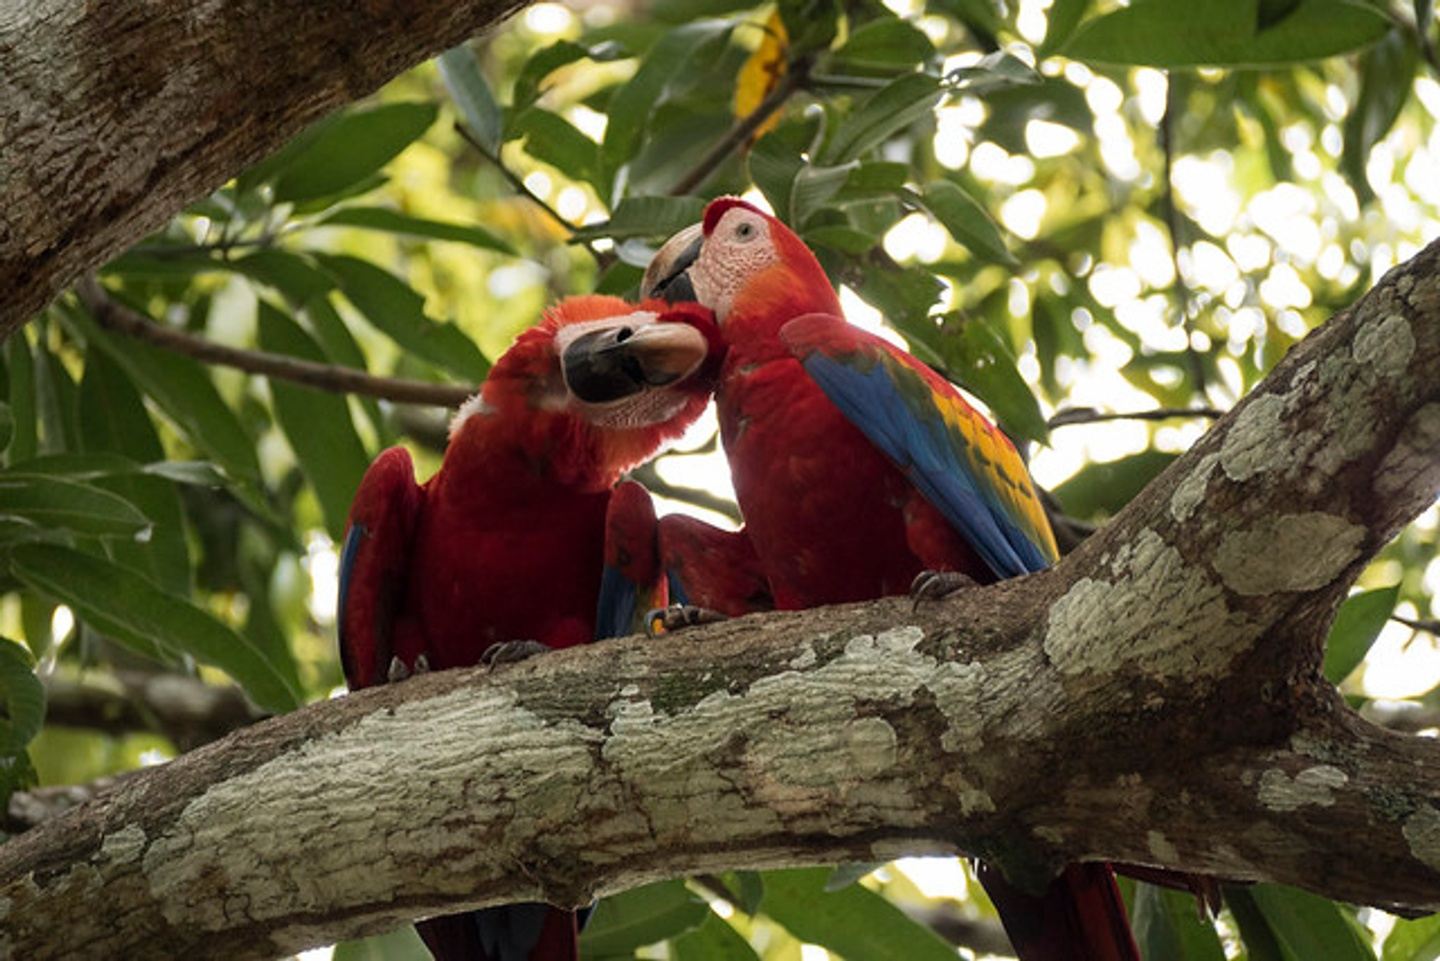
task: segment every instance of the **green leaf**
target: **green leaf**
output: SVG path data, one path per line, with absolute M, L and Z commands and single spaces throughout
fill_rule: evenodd
M 953 238 L 979 259 L 1013 268 L 1019 267 L 1019 262 L 1007 249 L 999 228 L 980 204 L 955 183 L 947 180 L 940 180 L 927 185 L 919 199 L 926 209 L 943 225 Z
M 763 194 L 773 210 L 787 212 L 791 210 L 791 193 L 797 174 L 807 164 L 801 154 L 801 148 L 794 143 L 794 128 L 783 127 L 757 141 L 751 150 L 747 161 L 750 177 Z
M 35 673 L 33 659 L 26 647 L 8 638 L 0 637 L 0 709 L 0 755 L 14 755 L 22 751 L 41 729 L 45 712 L 45 689 Z
M 533 157 L 551 165 L 573 180 L 589 183 L 603 194 L 603 180 L 599 171 L 599 145 L 563 117 L 539 107 L 531 107 L 511 119 L 511 130 L 524 137 L 524 149 Z
M 454 324 L 436 322 L 424 313 L 424 298 L 395 276 L 367 261 L 344 255 L 315 254 L 322 266 L 334 276 L 348 299 L 371 323 L 413 354 L 476 384 L 483 380 L 489 365 L 477 346 Z
M 444 52 L 438 57 L 437 63 L 442 80 L 466 125 L 475 138 L 493 156 L 498 156 L 502 140 L 503 124 L 501 110 L 480 69 L 478 58 L 467 45 L 461 45 Z
M 929 114 L 941 96 L 939 82 L 935 77 L 923 74 L 907 74 L 889 83 L 857 107 L 840 125 L 822 155 L 822 162 L 828 165 L 842 164 L 854 159 L 900 131 L 921 117 Z
M 1326 645 L 1323 669 L 1326 679 L 1337 686 L 1361 663 L 1388 620 L 1395 607 L 1399 589 L 1399 584 L 1389 587 L 1360 592 L 1349 597 L 1342 603 L 1335 617 Z
M 340 942 L 335 947 L 331 961 L 431 961 L 431 955 L 413 926 L 406 924 L 387 934 L 374 936 L 365 939 Z
M 835 196 L 859 165 L 857 160 L 834 166 L 804 165 L 797 172 L 790 193 L 790 206 L 786 220 L 797 229 L 802 228 L 810 217 L 821 210 L 830 199 Z
M 727 36 L 732 28 L 731 22 L 720 20 L 703 20 L 685 24 L 667 32 L 649 49 L 633 77 L 611 96 L 607 111 L 608 121 L 601 151 L 602 185 L 597 185 L 603 197 L 609 196 L 615 174 L 637 153 L 637 145 L 655 109 L 665 101 L 672 83 L 694 69 L 704 47 Z
M 1330 961 L 1375 961 L 1374 952 L 1359 932 L 1353 918 L 1348 917 L 1342 907 L 1319 896 L 1294 888 L 1272 884 L 1255 884 L 1245 891 L 1284 961 L 1308 961 L 1319 957 Z M 1242 932 L 1253 961 L 1265 961 L 1265 954 L 1257 954 L 1251 944 L 1252 936 L 1260 943 L 1264 937 L 1254 930 L 1256 918 L 1252 916 L 1248 922 L 1250 930 L 1242 923 Z M 1226 898 L 1231 901 L 1231 888 L 1226 888 Z
M 320 129 L 279 170 L 274 183 L 274 194 L 277 201 L 293 203 L 314 200 L 339 194 L 371 177 L 433 124 L 438 111 L 434 104 L 397 102 L 349 111 L 320 122 Z
M 1302 0 L 1293 11 L 1271 27 L 1256 30 L 1260 20 L 1258 0 L 1194 0 L 1180 5 L 1166 0 L 1136 0 L 1131 5 L 1093 19 L 1080 27 L 1064 51 L 1071 58 L 1096 62 L 1170 68 L 1204 66 L 1262 67 L 1305 62 L 1356 50 L 1381 38 L 1391 26 L 1383 11 L 1352 0 Z
M 79 391 L 79 427 L 82 451 L 124 454 L 126 467 L 133 467 L 135 462 L 155 462 L 158 466 L 170 468 L 154 426 L 138 392 L 120 367 L 103 351 L 88 352 Z M 108 546 L 112 558 L 148 575 L 172 592 L 184 595 L 189 593 L 191 573 L 183 510 L 178 493 L 164 475 L 146 477 L 113 475 L 99 483 L 136 505 L 153 524 L 149 542 L 117 541 Z M 215 485 L 223 485 L 224 479 L 207 463 Z
M 1194 896 L 1186 892 L 1176 891 L 1137 881 L 1131 911 L 1132 929 L 1143 958 L 1147 961 L 1225 961 L 1225 951 L 1213 924 L 1198 917 Z
M 827 247 L 845 253 L 856 255 L 862 254 L 872 249 L 880 242 L 881 238 L 877 236 L 847 225 L 839 224 L 829 224 L 805 229 L 804 238 L 807 244 Z
M 1388 134 L 1410 94 L 1420 56 L 1409 30 L 1395 27 L 1377 44 L 1360 57 L 1358 94 L 1344 123 L 1341 168 L 1362 202 L 1373 199 L 1365 168 L 1373 147 Z
M 759 956 L 744 938 L 722 918 L 712 912 L 708 912 L 701 925 L 675 939 L 671 946 L 671 957 L 676 961 L 759 961 Z
M 901 69 L 908 73 L 917 65 L 935 56 L 934 46 L 924 32 L 909 23 L 894 16 L 883 16 L 862 25 L 853 31 L 845 43 L 830 55 L 834 65 L 831 72 L 858 71 L 877 69 Z
M 300 312 L 299 317 L 324 350 L 331 362 L 361 370 L 368 370 L 368 363 L 364 353 L 348 327 L 328 298 L 318 298 L 305 303 Z M 394 432 L 384 416 L 377 400 L 369 397 L 357 397 L 382 447 L 394 442 Z
M 1091 0 L 1055 0 L 1048 13 L 1046 34 L 1037 52 L 1037 57 L 1043 59 L 1062 49 L 1072 35 L 1090 4 Z
M 534 53 L 523 67 L 515 82 L 512 97 L 512 109 L 518 113 L 535 102 L 540 94 L 540 86 L 544 79 L 556 70 L 580 59 L 589 59 L 599 62 L 606 62 L 620 59 L 629 55 L 621 44 L 609 42 L 586 46 L 569 41 L 560 41 Z
M 95 629 L 144 652 L 151 643 L 178 653 L 187 653 L 204 663 L 220 668 L 233 677 L 262 708 L 280 713 L 298 706 L 298 700 L 271 665 L 247 640 L 206 612 L 166 592 L 141 575 L 104 558 L 54 544 L 22 544 L 12 550 L 12 570 L 28 586 L 66 604 Z
M 685 227 L 700 222 L 706 202 L 697 197 L 666 197 L 644 196 L 625 198 L 615 209 L 608 221 L 585 226 L 576 232 L 573 239 L 577 241 L 605 237 L 616 239 L 655 237 L 666 237 Z
M 884 862 L 858 862 L 836 865 L 826 882 L 824 890 L 828 892 L 837 891 L 854 884 L 866 877 L 882 866 Z
M 739 908 L 747 914 L 753 915 L 758 911 L 763 901 L 764 893 L 764 881 L 762 872 L 752 870 L 733 871 L 735 885 L 739 898 Z
M 56 453 L 73 449 L 79 444 L 76 423 L 76 391 L 73 379 L 52 350 L 37 348 L 35 373 L 36 395 L 41 427 L 40 450 L 44 453 Z
M 1433 961 L 1440 956 L 1440 913 L 1412 920 L 1398 919 L 1383 945 L 1381 961 Z
M 273 377 L 270 382 L 276 418 L 321 506 L 328 534 L 337 543 L 343 538 L 349 507 L 370 459 L 353 426 L 347 402 L 342 395 L 305 388 Z M 262 300 L 258 309 L 259 344 L 263 350 L 314 361 L 324 361 L 323 351 L 293 320 Z
M 0 514 L 21 518 L 46 528 L 67 530 L 77 534 L 105 537 L 133 537 L 151 526 L 149 519 L 130 502 L 117 495 L 90 485 L 57 475 L 18 473 L 12 470 L 0 473 Z
M 711 912 L 704 901 L 688 889 L 682 881 L 672 880 L 648 885 L 603 899 L 593 912 L 580 938 L 583 958 L 600 958 L 631 954 L 637 948 L 675 937 L 699 925 Z
M 961 322 L 958 332 L 952 333 L 952 326 L 947 324 L 942 346 L 949 374 L 988 405 L 1003 428 L 1013 436 L 1045 443 L 1049 438 L 1048 426 L 1033 393 L 1020 374 L 1006 340 L 988 323 L 975 317 Z
M 1434 7 L 1434 0 L 1414 0 L 1415 18 L 1418 31 L 1421 35 L 1427 34 L 1433 21 Z
M 14 332 L 7 340 L 4 346 L 8 375 L 9 405 L 14 420 L 15 430 L 7 450 L 7 460 L 11 463 L 35 457 L 38 443 L 33 357 L 26 332 L 22 329 Z
M 801 941 L 817 944 L 850 961 L 891 961 L 899 957 L 911 961 L 954 961 L 955 949 L 940 939 L 933 931 L 908 917 L 901 910 L 873 891 L 856 884 L 828 893 L 824 888 L 831 871 L 826 868 L 774 871 L 766 874 L 765 913 Z
M 266 248 L 229 262 L 228 265 L 250 279 L 276 290 L 291 303 L 298 306 L 326 294 L 335 288 L 334 279 L 314 265 L 312 261 L 300 254 L 277 248 Z
M 129 339 L 113 337 L 99 328 L 86 312 L 73 311 L 66 314 L 66 321 L 82 335 L 91 349 L 104 351 L 147 396 L 151 398 L 196 447 L 242 482 L 257 482 L 260 471 L 254 442 L 237 417 L 221 398 L 204 366 L 189 358 Z
M 15 436 L 15 429 L 14 416 L 8 403 L 0 402 L 0 450 L 4 450 Z
M 1058 499 L 1066 514 L 1084 520 L 1100 520 L 1115 514 L 1176 458 L 1176 454 L 1152 450 L 1110 461 L 1090 463 L 1051 492 Z
M 372 207 L 346 207 L 332 213 L 322 219 L 319 224 L 330 226 L 342 225 L 462 243 L 511 255 L 516 253 L 506 242 L 480 227 L 442 222 L 410 216 L 386 208 Z

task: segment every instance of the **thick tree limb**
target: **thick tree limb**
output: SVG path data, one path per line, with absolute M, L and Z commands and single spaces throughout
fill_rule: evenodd
M 29 318 L 66 284 L 161 225 L 187 203 L 207 194 L 250 164 L 281 146 L 308 122 L 373 90 L 408 67 L 466 39 L 522 5 L 518 0 L 315 0 L 301 4 L 272 0 L 158 0 L 146 3 L 90 3 L 80 0 L 0 4 L 0 254 L 0 337 Z
M 564 905 L 664 876 L 967 850 L 1003 867 L 1016 882 L 1039 884 L 1064 861 L 1098 858 L 1296 884 L 1335 898 L 1406 910 L 1440 910 L 1440 741 L 1382 731 L 1352 713 L 1319 673 L 1322 640 L 1335 607 L 1365 562 L 1440 491 L 1440 250 L 1436 243 L 1294 349 L 1269 378 L 1115 518 L 1052 570 L 912 610 L 907 600 L 744 618 L 658 642 L 629 639 L 548 656 L 498 671 L 440 672 L 259 723 L 124 783 L 0 847 L 0 907 L 8 949 L 23 958 L 210 955 L 261 958 L 460 907 L 539 897 Z

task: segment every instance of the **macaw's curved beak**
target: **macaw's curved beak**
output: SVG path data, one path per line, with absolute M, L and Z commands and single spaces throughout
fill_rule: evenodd
M 578 400 L 595 404 L 611 403 L 633 397 L 651 389 L 669 386 L 693 374 L 706 359 L 709 346 L 702 333 L 687 323 L 650 322 L 637 324 L 625 323 L 586 332 L 565 346 L 562 357 L 562 370 L 567 388 Z
M 642 297 L 661 298 L 672 303 L 696 300 L 695 291 L 688 271 L 698 258 L 704 239 L 702 224 L 695 224 L 681 230 L 670 238 L 653 257 L 642 280 L 641 289 Z

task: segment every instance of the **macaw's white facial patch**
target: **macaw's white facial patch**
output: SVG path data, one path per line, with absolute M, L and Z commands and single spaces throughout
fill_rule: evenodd
M 649 311 L 636 311 L 629 314 L 610 317 L 564 325 L 557 330 L 555 337 L 555 347 L 554 354 L 558 366 L 558 359 L 575 340 L 588 333 L 601 330 L 608 330 L 626 326 L 636 327 L 657 322 L 659 314 Z
M 737 206 L 725 212 L 704 242 L 696 262 L 689 270 L 697 301 L 714 311 L 718 322 L 724 323 L 734 304 L 736 296 L 756 275 L 779 262 L 779 254 L 772 241 L 769 221 L 760 213 Z

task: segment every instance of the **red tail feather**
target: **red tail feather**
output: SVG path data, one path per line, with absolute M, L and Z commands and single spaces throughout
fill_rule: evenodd
M 1134 941 L 1113 871 L 1104 863 L 1079 863 L 1069 865 L 1038 898 L 1014 887 L 994 868 L 977 863 L 977 875 L 995 906 L 1020 961 L 1140 961 L 1140 953 Z

